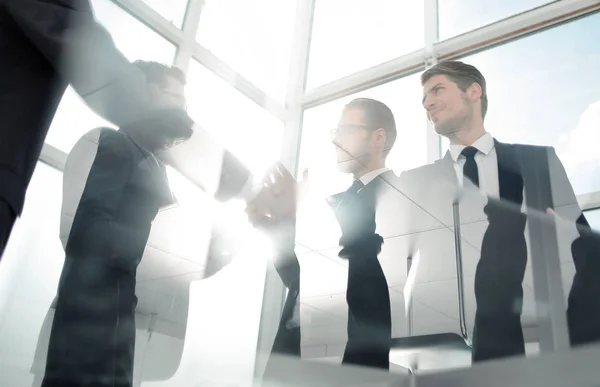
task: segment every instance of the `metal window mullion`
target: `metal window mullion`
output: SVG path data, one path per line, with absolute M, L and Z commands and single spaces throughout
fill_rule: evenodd
M 342 78 L 308 91 L 303 99 L 303 106 L 306 109 L 368 89 L 423 69 L 423 59 L 425 56 L 425 50 L 421 49 L 405 55 Z
M 542 30 L 550 26 L 580 17 L 600 10 L 600 2 L 596 0 L 565 0 L 550 3 L 469 32 L 459 36 L 434 44 L 434 52 L 440 60 L 464 55 L 508 41 L 520 36 Z M 426 55 L 425 48 L 350 75 L 310 90 L 306 95 L 303 102 L 305 108 L 314 107 L 332 100 L 356 93 L 415 72 L 423 68 L 423 59 Z
M 65 152 L 47 143 L 44 143 L 39 157 L 39 161 L 43 162 L 61 171 L 64 171 L 65 166 L 68 154 Z
M 590 210 L 600 208 L 600 190 L 595 192 L 591 192 L 585 194 L 577 195 L 577 201 L 582 211 Z
M 547 28 L 600 10 L 600 2 L 596 0 L 572 0 L 568 1 L 556 1 L 510 17 L 472 31 L 435 44 L 435 50 L 439 59 L 447 59 L 466 55 L 501 44 L 522 36 L 543 30 Z
M 182 28 L 183 34 L 183 40 L 181 44 L 178 48 L 174 63 L 179 68 L 187 73 L 189 65 L 194 53 L 196 41 L 196 36 L 199 26 L 202 10 L 206 0 L 189 0 L 186 11 Z
M 429 68 L 437 63 L 437 55 L 435 51 L 435 45 L 439 39 L 438 0 L 425 0 L 424 4 L 425 20 L 424 18 L 425 34 L 425 69 Z M 427 156 L 427 163 L 432 163 L 441 157 L 441 139 L 434 130 L 430 121 L 425 118 L 424 121 L 427 128 L 426 132 Z
M 141 0 L 111 0 L 137 19 L 139 20 L 177 46 L 180 46 L 184 41 L 184 36 L 183 32 L 172 24 L 165 18 Z
M 231 85 L 240 92 L 260 106 L 267 110 L 272 114 L 283 121 L 287 118 L 286 108 L 269 96 L 247 79 L 238 73 L 226 63 L 214 55 L 210 50 L 196 42 L 192 57 L 213 73 Z
M 297 0 L 294 39 L 290 63 L 289 76 L 286 99 L 286 105 L 287 109 L 283 134 L 280 160 L 293 175 L 297 177 L 297 169 L 300 151 L 303 112 L 302 103 L 306 83 L 315 0 Z M 274 310 L 280 312 L 283 308 L 286 296 L 286 290 L 271 264 L 266 274 L 259 334 L 257 346 L 257 360 L 255 364 L 255 376 L 260 377 L 263 373 L 272 348 L 274 338 L 280 323 L 280 313 L 274 313 Z

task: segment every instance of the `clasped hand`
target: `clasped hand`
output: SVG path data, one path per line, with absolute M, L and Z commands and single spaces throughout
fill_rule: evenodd
M 261 183 L 262 187 L 257 196 L 247 203 L 246 211 L 248 216 L 249 222 L 258 229 L 268 232 L 271 237 L 275 238 L 276 243 L 293 243 L 295 238 L 296 211 L 297 209 L 297 184 L 291 174 L 280 162 L 269 168 Z

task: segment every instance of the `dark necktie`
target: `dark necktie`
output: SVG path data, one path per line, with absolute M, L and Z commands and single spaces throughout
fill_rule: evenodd
M 472 183 L 479 187 L 479 183 L 478 168 L 477 164 L 475 160 L 475 156 L 478 151 L 475 147 L 470 146 L 463 149 L 461 153 L 466 159 L 463 169 L 464 178 L 465 177 L 472 181 Z
M 358 179 L 353 181 L 353 183 L 345 193 L 344 197 L 347 197 L 352 196 L 358 193 L 358 191 L 364 187 L 365 186 L 360 179 Z

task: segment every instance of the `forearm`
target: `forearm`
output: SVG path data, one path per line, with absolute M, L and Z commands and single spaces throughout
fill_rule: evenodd
M 130 63 L 127 59 L 116 47 L 111 36 L 106 29 L 96 22 L 89 1 L 83 0 L 60 1 L 22 0 L 6 0 L 6 6 L 9 13 L 29 40 L 61 76 L 64 80 L 68 81 L 92 109 L 108 120 L 121 126 L 136 120 L 145 113 L 149 105 L 146 79 L 142 72 Z

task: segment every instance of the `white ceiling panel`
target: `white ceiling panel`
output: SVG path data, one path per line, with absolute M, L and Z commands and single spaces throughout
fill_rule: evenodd
M 447 229 L 441 229 L 420 234 L 418 239 L 419 253 L 413 255 L 413 268 L 417 269 L 416 280 L 419 283 L 437 281 L 456 277 L 456 262 L 454 236 L 453 232 Z M 462 243 L 462 256 L 464 276 L 474 276 L 477 263 L 479 259 L 479 253 L 468 244 Z M 390 257 L 393 255 L 399 256 L 402 252 L 390 251 Z M 404 249 L 407 248 L 405 244 Z
M 316 326 L 331 325 L 337 325 L 345 323 L 345 319 L 339 316 L 334 315 L 328 311 L 315 308 L 305 303 L 301 303 L 300 309 L 301 319 L 301 323 L 303 326 L 308 325 Z
M 341 323 L 336 325 L 316 326 L 311 325 L 302 327 L 302 343 L 306 345 L 314 345 L 326 343 L 342 343 L 347 341 L 347 335 L 346 324 Z
M 345 293 L 347 281 L 347 268 L 335 262 L 316 252 L 311 252 L 298 255 L 301 271 L 301 282 L 300 289 L 302 297 L 307 297 L 327 295 L 341 293 Z
M 205 264 L 206 253 L 211 235 L 212 227 L 212 211 L 208 210 L 203 214 L 198 208 L 185 205 L 171 207 L 168 210 L 160 211 L 153 223 L 150 235 L 148 240 L 148 244 L 156 248 L 187 259 L 189 261 L 199 264 Z
M 143 258 L 138 267 L 137 276 L 138 282 L 141 282 L 193 273 L 203 272 L 204 268 L 204 262 L 200 263 L 188 260 L 181 257 L 153 247 L 148 245 L 144 252 Z
M 324 296 L 314 297 L 308 297 L 302 296 L 301 301 L 302 303 L 315 309 L 332 315 L 344 321 L 347 321 L 348 310 L 345 290 L 344 293 L 333 294 Z
M 323 344 L 324 345 L 301 345 L 301 353 L 302 359 L 322 358 L 327 356 L 327 346 Z
M 297 220 L 297 229 L 296 242 L 312 250 L 321 250 L 336 247 L 338 243 L 341 233 L 333 212 L 324 199 L 319 200 L 315 199 L 311 200 L 307 200 L 300 204 Z
M 384 184 L 379 192 L 377 200 L 377 216 L 376 221 L 377 227 L 377 231 L 382 237 L 386 238 L 403 235 L 415 234 L 424 231 L 442 228 L 442 223 L 433 215 L 427 212 L 427 208 L 424 208 L 417 198 L 412 196 L 409 190 L 404 189 L 400 185 L 398 180 L 391 178 Z

